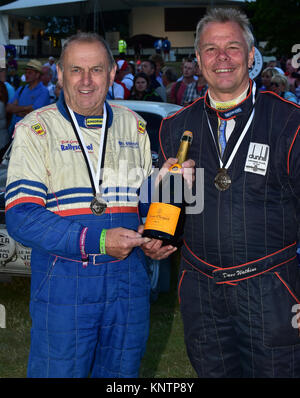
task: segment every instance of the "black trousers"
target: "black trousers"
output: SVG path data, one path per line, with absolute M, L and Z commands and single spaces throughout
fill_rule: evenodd
M 218 284 L 211 278 L 192 268 L 186 261 L 182 258 L 178 288 L 180 305 L 184 327 L 185 341 L 189 358 L 198 376 L 208 378 L 300 378 L 300 338 L 297 312 L 300 308 L 300 272 L 297 260 L 293 260 L 282 267 L 276 272 L 270 272 L 232 284 Z

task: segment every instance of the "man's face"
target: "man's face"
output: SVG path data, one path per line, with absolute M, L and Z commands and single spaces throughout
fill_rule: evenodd
M 201 35 L 199 45 L 199 52 L 197 56 L 198 63 L 207 82 L 212 96 L 215 100 L 224 101 L 230 100 L 239 96 L 247 87 L 249 79 L 248 68 L 252 65 L 254 57 L 254 46 L 248 55 L 248 47 L 241 28 L 237 23 L 233 22 L 220 23 L 214 22 L 210 22 L 205 27 Z
M 141 68 L 142 72 L 143 72 L 149 76 L 153 74 L 154 71 L 152 66 L 150 62 L 144 61 L 143 63 L 142 61 Z
M 26 83 L 30 85 L 30 84 L 34 83 L 40 79 L 40 73 L 38 71 L 31 69 L 25 69 L 25 75 Z
M 102 114 L 103 106 L 109 86 L 113 84 L 115 73 L 115 67 L 109 72 L 109 64 L 106 51 L 103 45 L 98 42 L 72 42 L 66 50 L 63 61 L 63 71 L 58 67 L 58 80 L 63 89 L 66 102 L 73 111 L 85 116 Z
M 51 79 L 49 72 L 49 69 L 45 67 L 43 69 L 42 67 L 42 72 L 41 79 L 42 83 L 47 86 Z
M 183 66 L 183 77 L 188 78 L 193 77 L 195 73 L 195 66 L 193 62 L 185 62 Z

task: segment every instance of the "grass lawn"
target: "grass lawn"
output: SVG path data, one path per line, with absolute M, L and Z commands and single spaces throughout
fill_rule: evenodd
M 196 376 L 188 360 L 185 350 L 183 338 L 183 331 L 177 296 L 176 286 L 177 282 L 177 265 L 178 261 L 174 261 L 170 292 L 166 293 L 161 293 L 158 299 L 151 307 L 151 319 L 150 334 L 146 352 L 142 362 L 141 368 L 140 377 L 145 378 L 190 378 Z M 0 304 L 4 305 L 6 310 L 6 328 L 0 328 L 0 378 L 26 378 L 27 359 L 29 351 L 30 335 L 29 299 L 30 285 L 30 278 L 15 277 L 9 282 L 0 282 Z

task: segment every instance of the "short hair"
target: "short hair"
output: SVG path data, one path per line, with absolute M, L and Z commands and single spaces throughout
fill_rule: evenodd
M 155 71 L 156 71 L 156 65 L 154 61 L 150 59 L 146 59 L 142 61 L 142 63 L 146 62 L 150 64 L 152 69 Z
M 198 49 L 200 38 L 204 28 L 208 23 L 213 22 L 221 23 L 230 22 L 236 22 L 241 28 L 248 47 L 248 51 L 250 52 L 254 45 L 254 37 L 251 31 L 250 27 L 250 23 L 246 15 L 237 9 L 233 8 L 215 8 L 209 10 L 205 16 L 198 22 L 196 30 L 196 34 L 194 47 L 196 52 L 199 52 Z
M 287 77 L 286 76 L 279 73 L 277 74 L 275 74 L 271 79 L 271 83 L 275 83 L 282 84 L 284 87 L 284 91 L 288 91 L 289 86 Z
M 190 57 L 186 58 L 183 58 L 182 61 L 182 65 L 184 65 L 186 63 L 193 63 L 195 66 L 197 63 L 194 58 Z
M 149 56 L 149 60 L 154 61 L 152 62 L 158 63 L 162 66 L 164 65 L 164 61 L 163 57 L 159 54 L 151 54 L 153 55 Z
M 168 81 L 173 82 L 177 81 L 178 77 L 174 68 L 170 67 L 166 67 L 162 69 L 163 75 L 165 75 L 168 80 Z
M 64 44 L 62 50 L 60 57 L 58 61 L 58 65 L 62 71 L 63 69 L 63 63 L 65 52 L 68 47 L 71 43 L 77 42 L 82 43 L 93 43 L 97 42 L 101 44 L 105 49 L 106 51 L 109 64 L 109 71 L 111 71 L 115 65 L 115 61 L 113 55 L 109 46 L 105 39 L 96 33 L 86 32 L 80 32 L 68 38 Z

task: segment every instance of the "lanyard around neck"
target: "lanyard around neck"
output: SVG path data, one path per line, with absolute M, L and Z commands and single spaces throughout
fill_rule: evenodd
M 254 82 L 253 84 L 252 92 L 252 96 L 253 108 L 251 114 L 242 132 L 239 137 L 239 138 L 232 152 L 225 165 L 223 165 L 223 163 L 219 153 L 218 148 L 217 152 L 219 160 L 220 168 L 223 168 L 227 170 L 231 164 L 248 130 L 252 122 L 254 116 L 255 110 L 255 98 L 256 86 Z M 209 128 L 211 134 L 215 144 L 216 148 L 217 148 L 217 145 L 215 139 L 209 119 L 206 110 L 205 111 Z
M 72 109 L 70 109 L 68 105 L 66 105 L 70 115 L 71 119 L 71 123 L 76 136 L 84 155 L 85 160 L 88 170 L 94 195 L 96 194 L 100 194 L 101 175 L 101 171 L 103 168 L 104 159 L 105 151 L 103 152 L 105 144 L 104 144 L 106 136 L 106 132 L 107 112 L 105 104 L 103 110 L 103 118 L 100 137 L 100 141 L 97 168 L 96 173 L 92 165 L 90 157 L 82 135 L 81 130 L 79 126 L 76 118 Z

